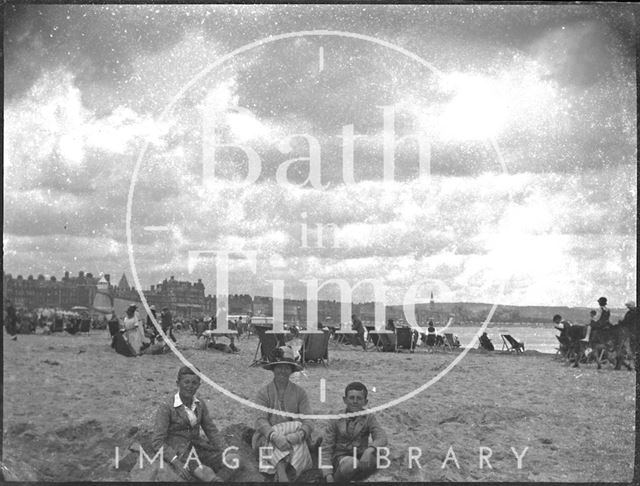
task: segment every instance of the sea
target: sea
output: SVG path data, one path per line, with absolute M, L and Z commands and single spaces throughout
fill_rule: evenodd
M 551 325 L 547 323 L 544 327 L 532 326 L 494 327 L 490 325 L 485 331 L 497 350 L 501 350 L 504 344 L 500 334 L 510 334 L 518 341 L 524 342 L 525 350 L 533 350 L 545 353 L 555 354 L 558 347 L 558 341 L 556 337 L 560 333 Z M 478 327 L 467 326 L 463 327 L 452 325 L 444 331 L 458 336 L 460 342 L 463 347 L 468 345 L 472 340 L 483 324 L 479 322 Z M 478 347 L 477 342 L 474 347 Z

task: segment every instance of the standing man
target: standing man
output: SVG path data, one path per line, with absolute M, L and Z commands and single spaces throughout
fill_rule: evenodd
M 365 333 L 364 327 L 362 323 L 355 314 L 352 317 L 352 330 L 356 331 L 356 338 L 357 344 L 361 345 L 365 352 L 367 348 L 366 342 L 364 337 Z
M 174 342 L 178 342 L 172 332 L 173 325 L 171 312 L 170 312 L 169 308 L 165 306 L 162 310 L 161 315 L 161 325 L 164 333 L 168 335 Z
M 155 340 L 159 335 L 159 334 L 153 323 L 151 315 L 147 315 L 146 324 L 145 335 L 151 340 L 151 344 L 155 344 Z M 155 305 L 151 305 L 150 308 L 151 313 L 157 322 L 158 320 Z
M 634 360 L 637 370 L 637 361 L 638 329 L 640 326 L 640 316 L 635 301 L 631 300 L 625 303 L 628 310 L 622 320 L 618 322 L 620 329 L 618 336 L 617 351 L 618 358 L 616 362 L 616 369 L 620 369 L 620 365 L 624 356 Z
M 12 336 L 12 340 L 17 340 L 17 314 L 16 310 L 11 301 L 7 300 L 7 308 L 6 306 L 7 320 L 5 324 L 7 333 Z

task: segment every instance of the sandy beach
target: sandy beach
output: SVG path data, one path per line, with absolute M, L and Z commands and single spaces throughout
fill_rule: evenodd
M 390 435 L 390 466 L 371 477 L 369 481 L 630 481 L 633 477 L 635 405 L 635 373 L 586 365 L 579 369 L 570 368 L 546 354 L 528 352 L 523 355 L 472 352 L 439 381 L 411 399 L 378 412 L 378 418 Z M 89 336 L 31 335 L 4 341 L 3 471 L 6 479 L 53 481 L 100 481 L 129 479 L 129 471 L 113 469 L 115 446 L 124 452 L 131 443 L 148 437 L 156 404 L 175 392 L 175 373 L 181 363 L 174 354 L 125 358 L 112 351 L 105 333 L 97 330 Z M 330 366 L 310 365 L 303 374 L 294 375 L 294 380 L 307 390 L 316 414 L 339 412 L 343 387 L 351 380 L 361 380 L 370 387 L 369 408 L 389 402 L 419 387 L 447 366 L 458 353 L 428 353 L 420 347 L 414 354 L 365 352 L 347 346 L 330 344 Z M 240 354 L 233 355 L 192 349 L 195 337 L 185 330 L 177 336 L 184 355 L 215 382 L 241 397 L 251 400 L 258 387 L 270 380 L 270 373 L 260 368 L 250 367 L 258 339 L 240 340 Z M 203 384 L 198 395 L 207 401 L 215 422 L 221 430 L 235 423 L 253 426 L 255 411 Z M 479 468 L 479 447 L 491 448 L 490 467 Z M 321 403 L 319 381 L 326 379 L 326 401 Z M 409 447 L 417 461 L 409 469 Z M 521 470 L 512 449 L 522 456 Z M 320 422 L 313 435 L 322 434 Z M 459 469 L 452 459 L 450 449 L 455 454 Z

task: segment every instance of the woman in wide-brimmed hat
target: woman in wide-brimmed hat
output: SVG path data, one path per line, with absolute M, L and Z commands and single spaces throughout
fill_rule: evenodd
M 264 454 L 262 459 L 261 472 L 268 473 L 275 473 L 277 481 L 284 482 L 295 479 L 304 471 L 313 466 L 308 445 L 312 430 L 312 426 L 310 420 L 284 416 L 270 412 L 261 412 L 256 421 L 256 432 L 253 437 L 252 445 L 257 451 L 261 447 L 272 447 L 274 452 L 270 455 Z M 262 368 L 273 371 L 273 380 L 258 391 L 255 403 L 272 410 L 308 415 L 312 413 L 306 391 L 290 381 L 291 373 L 302 371 L 302 366 L 295 361 L 292 349 L 288 346 L 283 346 L 276 349 L 272 360 L 268 363 L 264 364 Z

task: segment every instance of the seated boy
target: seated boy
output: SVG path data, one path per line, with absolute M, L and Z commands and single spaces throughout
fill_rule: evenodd
M 164 460 L 169 463 L 182 478 L 188 481 L 192 479 L 191 475 L 200 480 L 206 482 L 227 480 L 237 471 L 225 467 L 222 456 L 225 450 L 225 441 L 212 421 L 206 404 L 194 396 L 200 385 L 200 379 L 189 367 L 183 366 L 178 372 L 177 384 L 178 392 L 169 399 L 160 405 L 156 413 L 152 441 L 152 445 L 156 451 L 162 447 Z M 237 462 L 238 456 L 231 451 L 226 454 L 226 462 L 231 465 Z M 200 427 L 204 432 L 209 441 L 200 437 Z
M 362 479 L 375 472 L 377 465 L 377 448 L 387 446 L 386 434 L 372 413 L 353 417 L 332 420 L 327 427 L 321 448 L 322 452 L 321 459 L 324 466 L 332 465 L 332 469 L 323 469 L 323 473 L 327 482 L 342 482 L 354 479 Z M 353 382 L 346 386 L 344 400 L 347 414 L 362 411 L 368 403 L 367 398 L 368 391 L 365 385 L 359 382 Z M 372 443 L 368 442 L 371 435 Z M 356 450 L 354 459 L 354 447 Z

